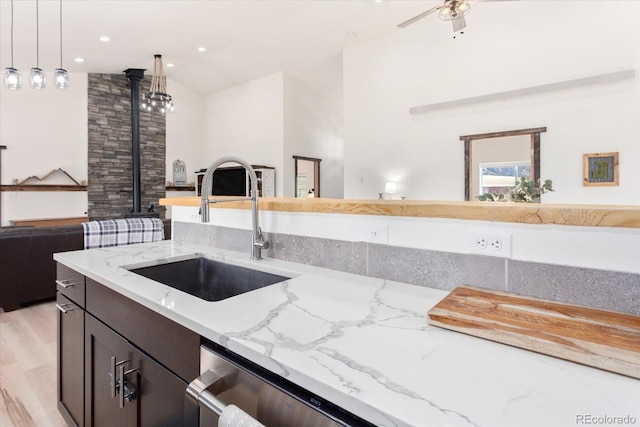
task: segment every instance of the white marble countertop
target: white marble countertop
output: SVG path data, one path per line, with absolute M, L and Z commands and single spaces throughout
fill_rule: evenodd
M 426 312 L 448 293 L 442 291 L 270 259 L 250 261 L 247 254 L 194 245 L 162 242 L 54 254 L 54 259 L 284 377 L 378 426 L 547 426 L 572 426 L 587 424 L 622 423 L 627 416 L 627 424 L 640 423 L 640 381 L 627 377 L 478 338 L 429 326 Z M 208 302 L 132 273 L 128 269 L 195 257 L 194 254 L 290 277 L 287 281 L 218 302 Z

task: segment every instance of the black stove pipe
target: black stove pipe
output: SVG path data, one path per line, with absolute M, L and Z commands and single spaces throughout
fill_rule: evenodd
M 132 160 L 133 182 L 133 206 L 132 213 L 141 213 L 141 185 L 140 142 L 140 122 L 139 118 L 140 102 L 140 82 L 144 77 L 144 73 L 145 69 L 128 69 L 123 72 L 130 81 L 131 85 L 131 123 L 132 145 Z

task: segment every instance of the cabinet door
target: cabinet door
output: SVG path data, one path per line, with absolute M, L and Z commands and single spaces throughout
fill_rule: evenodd
M 123 363 L 125 370 L 134 369 L 135 357 L 133 349 L 124 339 L 90 315 L 85 314 L 85 421 L 88 426 L 99 427 L 107 426 L 116 427 L 137 426 L 138 402 L 137 398 L 129 402 L 125 401 L 124 408 L 120 408 L 119 395 L 112 396 L 112 377 L 111 373 L 112 357 L 116 358 L 116 363 Z M 127 375 L 127 377 L 136 377 L 135 373 Z
M 187 400 L 185 394 L 187 383 L 144 353 L 134 347 L 118 334 L 87 313 L 86 318 L 85 350 L 87 403 L 86 410 L 87 424 L 94 427 L 111 426 L 117 427 L 132 426 L 140 427 L 175 426 L 196 427 L 198 423 L 198 408 Z M 111 397 L 111 378 L 110 374 L 113 355 L 118 363 L 125 361 L 124 371 L 133 371 L 125 375 L 125 393 L 134 393 L 132 400 L 124 402 L 124 408 L 120 408 L 119 400 L 120 386 L 116 397 Z M 117 373 L 118 383 L 122 380 Z
M 57 363 L 57 389 L 58 409 L 69 424 L 82 427 L 84 422 L 84 311 L 64 296 L 58 292 L 57 297 Z
M 198 427 L 198 408 L 192 403 L 187 400 L 185 392 L 188 384 L 145 354 L 137 351 L 136 364 L 139 369 L 135 384 L 138 395 L 139 423 L 141 427 L 173 426 Z

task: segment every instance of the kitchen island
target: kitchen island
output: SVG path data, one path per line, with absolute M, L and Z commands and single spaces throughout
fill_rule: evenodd
M 345 273 L 272 259 L 250 261 L 247 254 L 191 244 L 164 241 L 144 244 L 54 254 L 56 261 L 204 337 L 379 426 L 575 426 L 602 417 L 640 421 L 640 381 L 631 378 L 497 343 L 429 326 L 426 312 L 448 294 L 444 291 Z M 133 273 L 131 269 L 192 258 L 198 255 L 291 278 L 283 282 L 217 302 L 208 302 Z

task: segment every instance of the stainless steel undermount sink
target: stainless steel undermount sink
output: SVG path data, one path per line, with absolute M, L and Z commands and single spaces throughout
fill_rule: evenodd
M 131 269 L 132 272 L 208 301 L 218 301 L 290 279 L 286 277 L 209 259 L 204 257 L 195 258 L 146 267 Z

